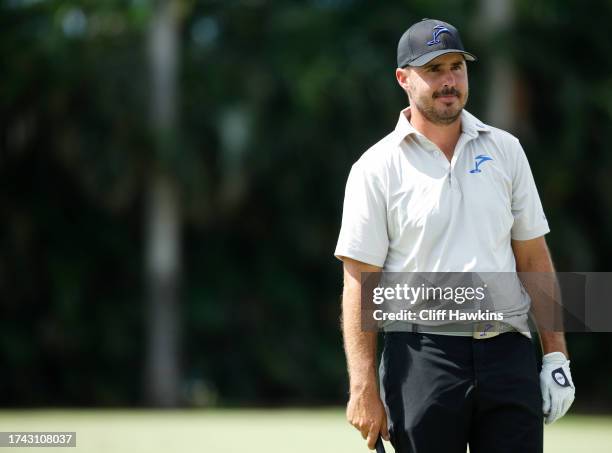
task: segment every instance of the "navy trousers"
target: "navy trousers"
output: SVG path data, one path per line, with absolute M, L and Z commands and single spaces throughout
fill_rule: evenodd
M 478 340 L 468 337 L 402 332 L 384 333 L 384 346 L 380 367 L 381 393 L 388 415 L 391 442 L 397 453 L 465 453 L 469 443 L 470 453 L 543 453 L 543 420 L 541 391 L 534 347 L 530 340 L 520 333 L 508 332 L 489 339 Z

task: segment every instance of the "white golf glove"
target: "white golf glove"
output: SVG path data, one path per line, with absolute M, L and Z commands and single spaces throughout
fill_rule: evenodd
M 563 416 L 567 412 L 574 400 L 575 394 L 575 390 L 571 376 L 570 367 L 570 362 L 562 352 L 552 352 L 543 356 L 542 370 L 540 374 L 540 382 L 543 400 L 543 412 L 545 416 L 545 423 L 550 424 Z

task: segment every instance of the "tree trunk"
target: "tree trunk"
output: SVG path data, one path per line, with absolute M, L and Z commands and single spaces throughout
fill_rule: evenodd
M 515 99 L 515 76 L 513 67 L 506 54 L 492 54 L 489 73 L 489 85 L 488 102 L 486 110 L 486 121 L 492 125 L 507 130 L 513 130 L 516 124 Z M 492 42 L 499 39 L 500 32 L 504 32 L 510 28 L 514 18 L 512 0 L 481 0 L 481 29 L 485 31 L 484 37 Z
M 180 228 L 181 218 L 177 183 L 164 161 L 154 163 L 148 182 L 148 196 L 145 215 L 146 229 L 146 278 L 148 303 L 147 308 L 147 358 L 145 382 L 146 400 L 151 406 L 174 407 L 180 403 L 180 368 L 179 364 L 180 334 L 179 286 L 180 282 Z M 149 54 L 151 81 L 151 125 L 156 137 L 156 156 L 170 156 L 175 152 L 177 124 L 176 111 L 176 78 L 178 50 L 178 1 L 161 0 L 156 2 L 149 34 Z

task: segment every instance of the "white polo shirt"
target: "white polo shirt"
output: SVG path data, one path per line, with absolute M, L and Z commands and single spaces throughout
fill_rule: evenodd
M 395 130 L 366 151 L 352 167 L 346 187 L 341 230 L 335 252 L 336 258 L 346 257 L 381 267 L 387 272 L 516 272 L 515 261 L 510 240 L 529 240 L 548 233 L 549 229 L 526 156 L 517 138 L 506 132 L 484 124 L 464 109 L 461 115 L 462 132 L 450 163 L 436 145 L 412 127 L 406 115 L 410 115 L 410 107 L 401 112 Z M 517 307 L 517 315 L 528 312 L 529 299 Z

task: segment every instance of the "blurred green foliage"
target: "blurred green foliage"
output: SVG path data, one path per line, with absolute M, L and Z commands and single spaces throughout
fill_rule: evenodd
M 130 405 L 142 402 L 144 333 L 143 273 L 144 189 L 147 175 L 160 164 L 177 177 L 182 187 L 184 258 L 182 284 L 184 397 L 187 404 L 312 404 L 344 401 L 347 386 L 339 325 L 342 266 L 332 256 L 339 227 L 344 186 L 350 165 L 372 144 L 391 130 L 406 99 L 394 80 L 395 45 L 403 30 L 424 16 L 445 19 L 462 29 L 464 44 L 481 58 L 470 67 L 471 96 L 469 110 L 483 119 L 488 96 L 495 93 L 486 74 L 492 55 L 506 56 L 516 69 L 519 119 L 516 130 L 528 154 L 553 232 L 547 237 L 559 271 L 607 271 L 612 248 L 612 158 L 604 137 L 612 122 L 612 35 L 606 21 L 612 19 L 610 2 L 515 1 L 513 27 L 484 35 L 477 19 L 480 5 L 473 1 L 408 2 L 344 0 L 274 1 L 263 0 L 183 2 L 180 65 L 180 139 L 173 155 L 157 155 L 149 125 L 149 71 L 146 55 L 146 34 L 151 5 L 146 1 L 60 1 L 6 0 L 0 3 L 0 51 L 3 71 L 0 86 L 0 175 L 2 179 L 0 243 L 0 361 L 0 403 L 8 405 Z M 579 402 L 599 399 L 604 410 L 612 407 L 611 365 L 600 358 L 610 356 L 609 334 L 569 335 Z

